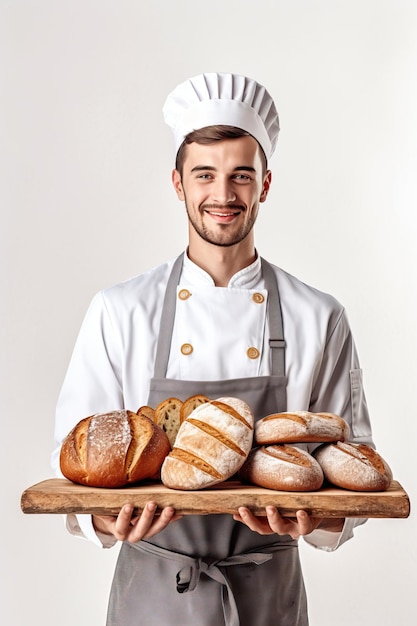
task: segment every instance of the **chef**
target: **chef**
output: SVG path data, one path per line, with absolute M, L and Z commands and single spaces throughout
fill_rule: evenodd
M 373 444 L 358 358 L 345 310 L 334 298 L 307 285 L 262 258 L 254 245 L 254 223 L 269 191 L 272 179 L 268 164 L 278 139 L 279 121 L 274 102 L 266 89 L 254 80 L 240 75 L 211 73 L 197 76 L 177 86 L 165 101 L 164 117 L 174 134 L 176 162 L 172 177 L 175 193 L 187 210 L 189 237 L 188 248 L 176 258 L 116 286 L 103 290 L 93 299 L 80 330 L 58 402 L 55 433 L 56 446 L 51 463 L 59 476 L 59 449 L 63 439 L 78 421 L 91 414 L 125 408 L 135 411 L 144 404 L 154 406 L 171 395 L 183 399 L 197 393 L 213 398 L 235 395 L 249 403 L 257 419 L 274 412 L 307 410 L 334 412 L 349 422 L 352 441 Z M 180 516 L 169 506 L 155 517 L 155 502 L 149 502 L 140 517 L 132 517 L 131 507 L 124 506 L 118 516 L 67 516 L 68 531 L 106 548 L 122 541 L 110 596 L 107 626 L 165 625 L 220 626 L 306 626 L 308 622 L 306 597 L 297 546 L 300 535 L 314 547 L 332 552 L 353 536 L 353 528 L 364 520 L 318 520 L 299 510 L 295 519 L 282 518 L 275 507 L 267 507 L 264 516 L 256 517 L 244 506 L 234 515 Z

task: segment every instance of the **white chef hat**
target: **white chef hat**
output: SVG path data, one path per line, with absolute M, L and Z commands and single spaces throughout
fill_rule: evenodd
M 256 81 L 245 76 L 227 73 L 206 73 L 191 78 L 177 86 L 167 98 L 163 108 L 164 119 L 174 132 L 175 148 L 177 152 L 187 134 L 195 130 L 213 125 L 228 125 L 237 127 L 247 132 L 255 138 L 261 146 L 267 158 L 273 154 L 279 133 L 279 118 L 273 99 L 264 87 Z

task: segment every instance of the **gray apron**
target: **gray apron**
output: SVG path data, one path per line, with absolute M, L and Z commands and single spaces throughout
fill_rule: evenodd
M 298 552 L 298 543 L 289 536 L 269 535 L 263 536 L 234 521 L 232 515 L 187 516 L 171 524 L 155 537 L 135 544 L 124 542 L 120 551 L 110 595 L 107 626 L 308 626 L 306 598 Z M 175 262 L 168 282 L 163 306 L 155 365 L 154 377 L 151 381 L 148 405 L 155 406 L 164 399 L 173 396 L 184 400 L 195 393 L 204 394 L 212 399 L 227 396 L 240 397 L 250 405 L 257 420 L 269 413 L 286 411 L 285 345 L 277 281 L 271 266 L 262 259 L 262 270 L 268 295 L 268 319 L 270 335 L 271 365 L 271 376 L 215 381 L 186 381 L 165 378 L 174 323 L 176 292 L 182 267 L 182 254 Z

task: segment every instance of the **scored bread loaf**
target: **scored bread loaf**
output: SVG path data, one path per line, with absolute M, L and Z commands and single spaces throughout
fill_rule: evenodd
M 170 450 L 169 440 L 164 432 L 150 419 L 141 413 L 137 414 L 127 410 L 116 410 L 111 412 L 93 415 L 82 420 L 72 429 L 63 442 L 60 453 L 60 465 L 63 475 L 73 482 L 96 487 L 119 487 L 145 479 L 158 477 L 162 462 Z
M 173 446 L 180 426 L 180 413 L 183 403 L 179 398 L 171 397 L 164 400 L 157 405 L 154 412 L 154 420 L 157 425 L 161 427 L 168 437 L 171 447 Z
M 168 487 L 176 489 L 191 490 L 199 489 L 220 483 L 234 475 L 245 461 L 250 451 L 253 439 L 253 428 L 254 416 L 248 405 L 238 398 L 220 398 L 219 399 L 201 404 L 182 422 L 173 449 L 165 459 L 161 469 L 161 481 Z
M 247 482 L 270 489 L 285 491 L 314 491 L 320 489 L 324 479 L 322 470 L 318 462 L 305 450 L 285 444 L 258 447 L 252 450 L 239 472 L 239 477 L 243 482 Z
M 366 444 L 348 442 L 327 443 L 314 451 L 314 456 L 322 467 L 325 478 L 335 486 L 355 491 L 386 491 L 390 485 L 393 477 L 392 472 L 388 464 L 379 453 Z
M 254 436 L 256 444 L 261 445 L 285 443 L 305 443 L 342 441 L 348 438 L 349 434 L 349 427 L 346 421 L 342 417 L 329 413 L 313 413 L 306 411 L 301 411 L 297 412 L 286 412 L 268 415 L 257 422 L 255 426 L 255 432 Z

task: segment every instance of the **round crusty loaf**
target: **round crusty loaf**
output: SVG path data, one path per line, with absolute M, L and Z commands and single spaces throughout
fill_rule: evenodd
M 188 490 L 201 489 L 221 482 L 228 479 L 236 473 L 245 461 L 251 448 L 253 437 L 253 414 L 248 405 L 241 400 L 234 398 L 218 398 L 220 399 L 200 404 L 192 412 L 182 423 L 178 432 L 174 447 L 164 461 L 161 470 L 161 478 L 163 483 L 170 488 Z
M 127 410 L 116 410 L 108 413 L 98 414 L 82 419 L 65 438 L 60 453 L 60 465 L 63 475 L 71 481 L 89 486 L 113 488 L 136 482 L 148 478 L 153 478 L 158 475 L 163 461 L 170 449 L 169 441 L 165 433 L 150 419 L 141 413 L 137 414 Z
M 385 491 L 390 485 L 393 477 L 391 469 L 386 462 L 374 449 L 367 445 L 350 442 L 338 442 L 323 445 L 314 452 L 314 456 L 322 467 L 325 478 L 336 486 L 355 491 Z
M 324 479 L 322 470 L 319 464 L 308 452 L 290 445 L 283 444 L 266 446 L 253 449 L 239 472 L 239 478 L 243 481 L 271 489 L 285 491 L 312 491 L 320 489 Z
M 313 413 L 306 411 L 298 412 L 286 412 L 269 415 L 258 421 L 255 426 L 255 441 L 257 445 L 261 445 L 285 443 L 303 443 L 343 441 L 349 437 L 349 427 L 346 421 L 339 416 L 329 413 Z

